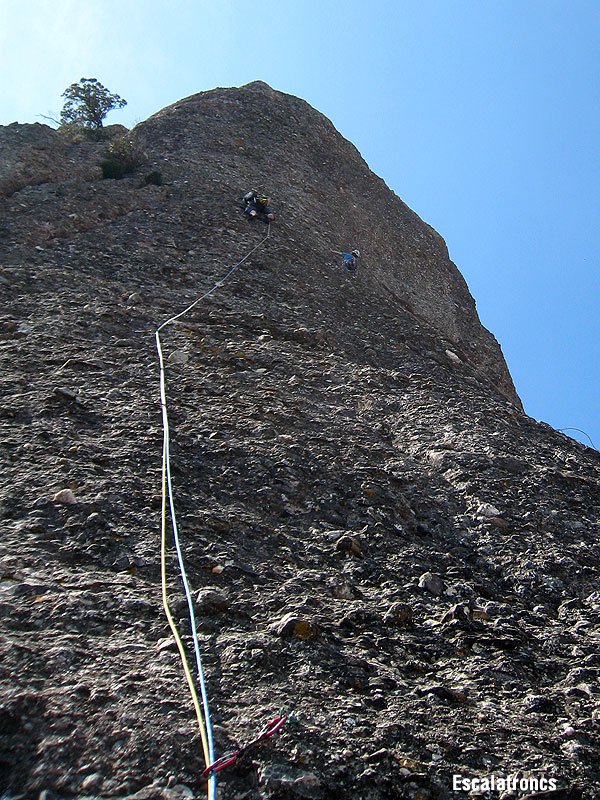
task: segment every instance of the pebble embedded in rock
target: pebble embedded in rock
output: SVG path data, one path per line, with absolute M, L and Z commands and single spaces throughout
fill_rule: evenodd
M 53 391 L 54 395 L 58 397 L 62 400 L 76 403 L 80 403 L 80 399 L 77 394 L 77 393 L 69 389 L 62 387 L 54 387 Z
M 457 354 L 450 350 L 445 350 L 445 353 L 449 359 L 455 363 L 462 363 L 460 358 L 457 355 Z
M 477 508 L 476 514 L 479 516 L 489 518 L 499 517 L 502 512 L 497 508 L 493 505 L 489 503 L 480 503 Z
M 180 351 L 175 351 L 169 354 L 167 361 L 172 364 L 184 365 L 188 363 L 189 359 L 189 355 L 184 351 L 178 350 Z
M 272 625 L 270 629 L 273 634 L 283 637 L 294 637 L 303 640 L 307 640 L 316 636 L 317 632 L 317 627 L 313 622 L 305 618 L 292 613 L 288 613 L 277 622 Z
M 338 552 L 353 556 L 359 557 L 363 555 L 363 550 L 360 541 L 355 537 L 347 535 L 343 535 L 335 542 L 335 550 Z
M 446 585 L 440 575 L 429 572 L 426 572 L 421 575 L 418 582 L 418 587 L 426 590 L 435 596 L 439 596 L 443 594 Z
M 413 608 L 407 604 L 398 602 L 392 604 L 386 612 L 383 620 L 387 623 L 402 626 L 408 625 L 413 619 Z
M 78 502 L 74 493 L 71 489 L 63 489 L 56 493 L 53 497 L 53 501 L 56 503 L 70 505 L 76 504 Z
M 230 601 L 226 594 L 218 589 L 200 589 L 196 595 L 196 602 L 199 608 L 205 612 L 222 612 L 228 610 L 230 606 Z
M 352 600 L 356 597 L 356 593 L 354 588 L 351 584 L 347 583 L 334 583 L 331 587 L 331 591 L 333 596 L 338 599 L 348 600 Z
M 470 619 L 470 614 L 468 608 L 465 604 L 455 604 L 446 612 L 445 612 L 440 621 L 444 623 L 455 621 L 462 623 L 468 623 Z

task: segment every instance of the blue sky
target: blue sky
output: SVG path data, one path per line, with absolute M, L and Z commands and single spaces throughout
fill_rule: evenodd
M 182 97 L 219 86 L 239 85 L 258 79 L 303 98 L 327 115 L 392 189 L 446 239 L 451 256 L 467 280 L 483 322 L 500 341 L 526 412 L 558 428 L 581 428 L 600 447 L 599 289 L 600 201 L 600 2 L 587 0 L 315 0 L 245 3 L 235 0 L 0 0 L 0 69 L 7 80 L 0 98 L 0 124 L 41 121 L 40 114 L 59 115 L 63 89 L 83 76 L 97 78 L 129 102 L 123 110 L 112 112 L 107 121 L 132 125 Z M 589 443 L 577 430 L 566 433 Z

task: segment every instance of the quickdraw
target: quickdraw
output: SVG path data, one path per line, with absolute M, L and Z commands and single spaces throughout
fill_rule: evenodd
M 202 778 L 207 778 L 214 774 L 218 773 L 237 762 L 242 756 L 265 740 L 278 733 L 288 720 L 288 716 L 280 713 L 267 723 L 257 736 L 250 742 L 246 745 L 236 750 L 221 757 L 205 768 L 202 774 Z

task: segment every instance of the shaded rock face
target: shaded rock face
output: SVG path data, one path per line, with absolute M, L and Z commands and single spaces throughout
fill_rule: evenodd
M 92 180 L 100 177 L 101 171 L 97 159 L 98 146 L 86 141 L 71 141 L 47 126 L 38 123 L 21 125 L 16 123 L 4 127 L 0 126 L 0 197 L 8 197 L 26 187 L 49 183 L 72 182 L 76 180 Z M 127 129 L 122 126 L 114 125 L 103 129 L 106 147 L 108 139 L 126 133 Z
M 296 720 L 219 776 L 223 800 L 265 798 L 450 799 L 454 777 L 515 776 L 556 782 L 555 798 L 597 798 L 599 550 L 600 460 L 598 453 L 523 415 L 496 343 L 478 324 L 472 302 L 439 237 L 389 192 L 324 118 L 300 101 L 254 84 L 193 97 L 160 113 L 134 131 L 148 159 L 138 172 L 121 181 L 100 181 L 98 166 L 105 144 L 68 145 L 44 126 L 19 126 L 20 144 L 3 151 L 3 176 L 22 175 L 0 201 L 0 290 L 7 301 L 0 312 L 2 469 L 0 591 L 1 610 L 0 791 L 6 798 L 184 798 L 204 793 L 202 750 L 180 665 L 160 605 L 159 547 L 161 428 L 154 329 L 208 288 L 263 239 L 266 228 L 243 220 L 237 198 L 252 184 L 271 193 L 279 216 L 270 237 L 214 295 L 164 332 L 176 502 L 211 700 L 217 756 L 249 741 L 282 706 L 296 711 Z M 357 275 L 345 274 L 327 250 L 358 245 L 365 255 Z M 186 609 L 170 548 L 169 594 L 188 647 Z M 46 166 L 37 170 L 23 153 L 44 141 Z M 167 185 L 145 186 L 144 173 L 160 169 Z M 0 142 L 17 131 L 0 129 Z

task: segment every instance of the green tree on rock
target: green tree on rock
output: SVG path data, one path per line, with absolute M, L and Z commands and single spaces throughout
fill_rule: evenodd
M 62 96 L 67 98 L 60 116 L 61 125 L 81 127 L 92 130 L 100 130 L 103 126 L 103 121 L 110 110 L 121 108 L 127 104 L 125 100 L 115 94 L 110 93 L 96 78 L 82 78 L 79 82 L 72 85 L 66 89 Z

